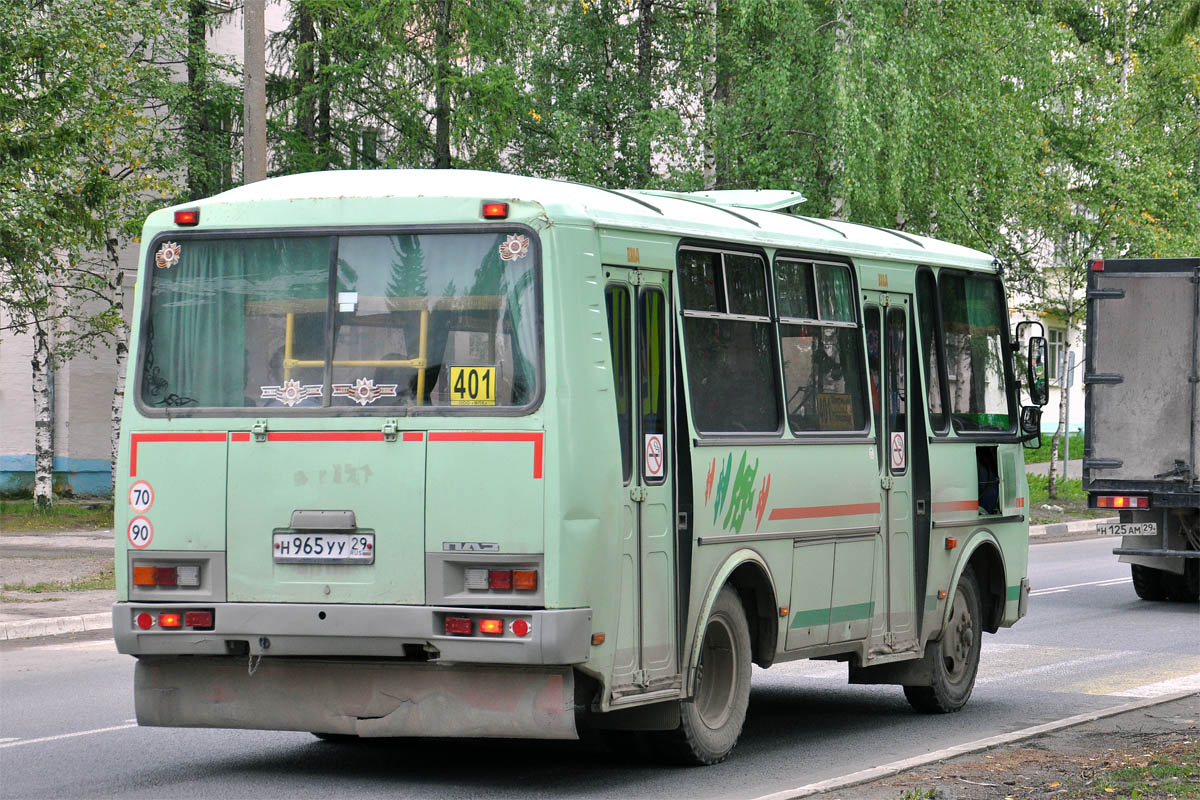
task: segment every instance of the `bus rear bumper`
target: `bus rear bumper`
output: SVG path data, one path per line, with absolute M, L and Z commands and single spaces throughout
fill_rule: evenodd
M 113 605 L 113 635 L 119 652 L 137 656 L 186 655 L 382 657 L 457 663 L 565 666 L 584 662 L 590 656 L 592 609 L 484 609 L 453 607 L 269 603 L 167 603 L 119 602 Z M 212 611 L 212 627 L 201 629 L 183 627 L 164 629 L 159 624 L 163 614 L 173 612 L 186 621 L 187 611 Z M 446 617 L 471 618 L 471 635 L 446 635 Z M 502 620 L 501 634 L 482 634 L 477 620 L 485 618 Z M 522 619 L 524 635 L 518 636 L 512 623 Z M 142 628 L 137 621 L 149 614 L 150 628 Z
M 135 703 L 138 725 L 304 731 L 372 737 L 412 736 L 433 737 L 503 737 L 575 740 L 573 669 L 569 667 L 522 668 L 293 658 L 198 657 L 148 656 L 139 658 L 135 673 Z

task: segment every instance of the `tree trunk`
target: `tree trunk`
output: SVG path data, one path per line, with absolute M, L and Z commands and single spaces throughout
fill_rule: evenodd
M 307 151 L 311 152 L 316 128 L 316 98 L 314 92 L 314 85 L 316 81 L 316 62 L 314 56 L 316 33 L 313 16 L 305 2 L 297 3 L 298 51 L 296 72 L 299 83 L 298 92 L 297 129 L 305 143 Z
M 717 184 L 716 136 L 714 121 L 718 83 L 717 70 L 718 24 L 717 20 L 718 0 L 709 0 L 708 7 L 710 25 L 709 30 L 709 46 L 706 50 L 704 58 L 705 79 L 707 84 L 703 102 L 703 162 L 702 171 L 704 189 L 714 189 Z
M 121 321 L 119 329 L 115 332 L 117 337 L 115 349 L 116 382 L 111 407 L 111 476 L 114 492 L 117 484 L 116 476 L 119 438 L 122 419 L 126 378 L 125 369 L 128 352 L 128 327 L 124 321 L 124 303 L 123 272 L 120 266 L 116 238 L 109 238 L 105 244 L 110 264 L 108 275 L 108 290 L 113 307 Z
M 40 321 L 35 323 L 33 331 L 34 351 L 31 361 L 32 375 L 32 388 L 34 403 L 34 437 L 35 459 L 33 498 L 36 506 L 45 510 L 53 504 L 53 427 L 52 400 L 50 388 L 52 362 L 49 331 Z
M 847 73 L 852 52 L 853 24 L 844 2 L 836 3 L 833 52 L 834 66 L 834 98 L 831 111 L 831 157 L 828 165 L 830 194 L 830 216 L 834 219 L 846 219 L 846 202 L 844 178 L 846 158 L 844 110 L 850 101 L 847 95 Z
M 1067 324 L 1063 339 L 1063 359 L 1059 366 L 1059 374 L 1061 383 L 1059 403 L 1059 413 L 1058 424 L 1051 440 L 1050 464 L 1048 473 L 1047 494 L 1050 499 L 1057 499 L 1058 480 L 1057 465 L 1059 457 L 1059 448 L 1066 429 L 1067 400 L 1068 396 L 1066 366 L 1070 343 L 1071 316 L 1068 316 Z
M 654 0 L 639 0 L 639 8 L 636 61 L 638 78 L 637 95 L 638 133 L 636 143 L 637 153 L 636 172 L 633 183 L 637 186 L 648 186 L 653 172 L 653 160 L 651 144 L 647 134 L 649 119 L 654 103 L 653 65 L 654 61 L 653 46 L 653 22 Z
M 446 169 L 451 168 L 450 135 L 450 111 L 449 86 L 450 60 L 450 0 L 439 0 L 437 8 L 436 29 L 435 80 L 435 168 Z

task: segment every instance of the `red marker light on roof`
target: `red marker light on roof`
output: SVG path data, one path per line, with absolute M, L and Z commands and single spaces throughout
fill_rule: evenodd
M 491 202 L 493 203 L 484 203 L 482 207 L 482 216 L 486 219 L 505 219 L 508 215 L 508 207 L 507 203 Z
M 199 224 L 200 216 L 198 209 L 191 209 L 187 210 L 178 210 L 174 212 L 174 221 L 176 225 L 183 226 L 195 226 Z
M 1091 264 L 1091 270 L 1096 271 L 1103 271 L 1104 267 L 1104 263 L 1103 260 L 1094 260 Z

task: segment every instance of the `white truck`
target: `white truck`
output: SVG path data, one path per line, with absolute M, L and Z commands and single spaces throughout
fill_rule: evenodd
M 1200 595 L 1200 448 L 1197 414 L 1200 400 L 1200 258 L 1096 260 L 1090 266 L 1087 287 L 1085 446 L 1083 466 L 1084 484 L 1092 508 L 1118 510 L 1120 522 L 1098 525 L 1099 534 L 1122 537 L 1114 553 L 1131 566 L 1134 589 L 1143 600 L 1196 601 Z

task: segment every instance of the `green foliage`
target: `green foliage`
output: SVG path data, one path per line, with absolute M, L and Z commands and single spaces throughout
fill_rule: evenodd
M 113 525 L 113 507 L 111 503 L 74 503 L 60 500 L 47 509 L 38 508 L 31 500 L 0 500 L 0 530 L 9 531 L 42 530 L 71 530 L 109 528 Z
M 1087 501 L 1087 492 L 1082 488 L 1082 479 L 1057 479 L 1057 485 L 1058 497 L 1052 501 L 1048 494 L 1048 476 L 1029 474 L 1028 478 L 1030 491 L 1030 504 L 1035 507 L 1045 503 L 1063 501 Z

